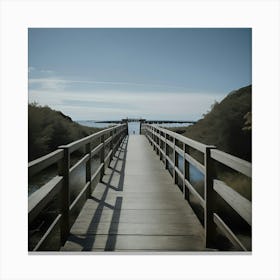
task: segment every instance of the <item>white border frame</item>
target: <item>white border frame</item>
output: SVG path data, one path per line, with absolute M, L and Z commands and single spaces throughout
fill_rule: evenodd
M 121 1 L 18 1 L 1 1 L 1 101 L 1 157 L 0 230 L 0 273 L 1 279 L 150 279 L 280 279 L 279 262 L 279 203 L 279 98 L 279 2 L 271 0 L 217 1 Z M 161 255 L 120 255 L 116 256 L 74 255 L 27 255 L 27 201 L 26 197 L 27 173 L 27 27 L 253 27 L 253 251 L 252 255 L 175 255 L 171 256 Z M 271 166 L 265 168 L 263 162 L 269 162 Z M 13 165 L 13 175 L 10 169 Z

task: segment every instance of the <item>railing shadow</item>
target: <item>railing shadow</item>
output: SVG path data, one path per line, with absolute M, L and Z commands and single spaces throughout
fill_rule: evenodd
M 111 171 L 107 182 L 104 180 L 100 181 L 104 184 L 105 188 L 101 198 L 100 199 L 92 195 L 88 198 L 95 201 L 99 204 L 98 205 L 94 212 L 93 216 L 91 220 L 84 239 L 76 235 L 71 235 L 68 240 L 75 243 L 82 245 L 82 251 L 91 251 L 96 241 L 96 237 L 98 229 L 103 212 L 105 208 L 109 209 L 113 211 L 112 218 L 110 223 L 106 242 L 104 250 L 107 251 L 113 251 L 115 248 L 120 216 L 123 198 L 121 196 L 117 196 L 114 206 L 106 202 L 107 197 L 110 189 L 117 191 L 122 191 L 124 183 L 124 174 L 126 161 L 128 138 L 130 136 L 126 136 L 114 156 L 111 162 L 109 167 Z M 112 181 L 117 172 L 119 176 L 118 186 L 112 186 Z M 121 163 L 121 167 L 119 171 L 118 169 L 119 163 Z

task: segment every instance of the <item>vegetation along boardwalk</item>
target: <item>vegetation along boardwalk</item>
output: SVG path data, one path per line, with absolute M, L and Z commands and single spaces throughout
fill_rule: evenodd
M 142 135 L 130 135 L 125 138 L 110 165 L 106 170 L 103 178 L 86 202 L 80 214 L 71 229 L 69 238 L 62 250 L 67 251 L 140 251 L 152 251 L 156 250 L 165 251 L 195 251 L 204 249 L 203 227 L 189 205 L 184 200 L 179 189 L 174 183 L 168 172 L 160 162 L 150 146 L 146 137 Z
M 205 251 L 221 249 L 218 236 L 222 236 L 233 245 L 234 250 L 251 251 L 251 202 L 219 177 L 218 167 L 229 171 L 236 176 L 242 176 L 251 179 L 251 163 L 218 150 L 213 146 L 203 144 L 158 126 L 142 121 L 139 135 L 128 135 L 128 122 L 113 126 L 59 148 L 55 151 L 29 163 L 28 167 L 29 177 L 40 176 L 40 172 L 57 165 L 57 172 L 50 180 L 28 197 L 29 251 L 122 251 L 126 252 L 153 251 Z M 232 223 L 237 218 L 243 222 L 242 227 L 249 228 L 249 234 L 245 238 Z M 194 182 L 191 173 L 194 168 L 198 171 L 202 179 L 199 186 Z

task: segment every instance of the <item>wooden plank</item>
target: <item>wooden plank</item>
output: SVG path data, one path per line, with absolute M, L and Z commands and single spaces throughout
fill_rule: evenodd
M 75 199 L 70 206 L 69 212 L 70 218 L 70 223 L 69 221 L 70 227 L 74 224 L 74 223 L 82 208 L 84 204 L 88 197 L 88 190 L 90 187 L 90 182 L 87 182 L 79 194 Z
M 92 157 L 98 153 L 101 149 L 103 145 L 103 143 L 101 143 L 98 145 L 93 149 L 92 148 L 91 155 Z
M 189 190 L 186 186 L 185 181 L 185 179 L 190 180 L 189 171 L 189 163 L 190 162 L 186 161 L 185 156 L 183 158 L 183 181 L 184 197 L 187 201 L 190 201 Z M 189 151 L 189 146 L 184 143 L 183 142 L 183 147 L 184 155 L 187 153 L 188 155 Z
M 108 137 L 105 141 L 105 146 L 112 141 L 112 136 Z M 111 131 L 110 130 L 110 132 L 111 132 Z
M 221 151 L 217 150 L 212 150 L 211 153 L 211 157 L 221 163 L 249 177 L 252 177 L 252 165 L 251 163 L 231 155 Z
M 215 213 L 213 215 L 213 219 L 218 228 L 222 231 L 225 236 L 229 239 L 236 248 L 241 250 L 243 251 L 247 251 L 246 247 L 245 247 L 231 230 L 218 215 L 219 214 Z
M 151 125 L 151 127 L 153 127 L 159 130 L 176 139 L 179 141 L 188 145 L 195 149 L 204 153 L 207 145 L 203 144 L 199 142 L 186 137 L 171 131 L 160 127 L 155 125 Z
M 114 134 L 114 130 L 113 130 L 110 132 L 111 140 L 109 149 L 111 152 L 110 160 L 112 160 L 113 156 L 113 146 Z
M 184 181 L 184 176 L 180 169 L 177 167 L 173 168 L 175 169 L 175 171 L 182 180 Z
M 105 163 L 104 165 L 105 159 L 105 138 L 103 134 L 101 137 L 101 143 L 103 144 L 101 149 L 100 152 L 100 161 L 102 165 L 101 172 L 101 179 L 104 174 L 105 168 Z
M 111 159 L 112 151 L 113 150 L 109 151 L 104 161 L 105 165 L 108 165 L 108 161 Z
M 37 244 L 33 250 L 34 251 L 58 251 L 60 248 L 61 243 L 60 240 L 60 228 L 61 214 L 59 214 L 56 218 L 43 236 Z
M 167 152 L 167 140 L 165 132 L 164 135 L 164 155 L 165 159 L 164 157 L 164 164 L 166 170 L 168 167 Z
M 167 155 L 166 158 L 169 163 L 172 167 L 174 167 L 174 163 Z
M 59 149 L 55 151 L 39 158 L 28 163 L 28 176 L 30 177 L 38 173 L 44 169 L 57 162 L 62 159 L 64 154 L 62 149 Z
M 173 140 L 173 152 L 172 156 L 174 165 L 173 172 L 173 180 L 174 184 L 177 184 L 178 182 L 177 174 L 175 170 L 175 169 L 178 165 L 178 155 L 177 155 L 175 147 L 176 147 L 175 144 L 176 146 L 176 141 L 174 137 Z
M 205 201 L 202 197 L 195 189 L 187 179 L 185 179 L 185 183 L 190 192 L 197 198 L 200 205 L 204 208 L 205 208 Z
M 184 156 L 184 151 L 180 148 L 177 146 L 175 146 L 175 148 L 176 152 L 182 156 L 183 158 Z
M 61 189 L 62 185 L 62 177 L 60 176 L 56 176 L 51 180 L 39 189 L 30 195 L 28 199 L 28 222 L 29 224 L 39 215 L 42 210 L 54 197 Z
M 169 141 L 171 140 L 166 139 L 166 141 L 167 145 L 173 149 L 173 142 Z
M 63 184 L 62 189 L 60 195 L 60 207 L 62 216 L 61 219 L 61 241 L 63 245 L 65 242 L 69 233 L 70 229 L 69 220 L 70 222 L 69 215 L 70 198 L 69 181 L 70 175 L 69 171 L 70 165 L 70 152 L 68 148 L 64 148 L 64 156 L 59 165 L 59 175 L 64 177 L 63 178 Z
M 230 187 L 226 185 L 223 181 L 218 180 L 214 180 L 214 189 L 232 208 L 250 225 L 252 225 L 252 203 L 248 200 L 235 191 Z
M 91 154 L 92 148 L 91 143 L 88 143 L 86 146 L 86 152 L 89 158 L 89 159 L 86 163 L 86 182 L 89 182 L 89 187 L 86 189 L 88 189 L 87 193 L 87 197 L 90 197 L 91 193 L 91 181 L 92 165 L 92 159 L 91 161 L 92 156 Z
M 110 166 L 106 171 L 102 181 L 96 187 L 92 194 L 92 198 L 87 200 L 80 214 L 72 227 L 70 236 L 61 251 L 111 251 L 126 250 L 137 251 L 142 250 L 167 251 L 192 251 L 205 250 L 203 239 L 203 228 L 194 213 L 191 207 L 187 204 L 178 188 L 174 186 L 171 177 L 159 160 L 148 143 L 149 138 L 141 135 L 130 135 L 126 144 L 121 147 L 126 150 L 114 158 Z
M 188 154 L 186 152 L 185 154 L 185 159 L 196 168 L 202 173 L 205 174 L 205 166 L 204 166 L 199 162 Z
M 118 128 L 124 126 L 122 123 L 121 125 L 117 125 L 111 128 L 109 128 L 105 129 L 93 134 L 78 140 L 71 143 L 70 144 L 61 146 L 63 148 L 68 148 L 70 153 L 71 153 L 79 148 L 96 139 L 102 136 L 103 136 L 108 133 L 112 130 L 116 128 Z
M 100 174 L 102 169 L 104 165 L 104 163 L 100 164 L 100 165 L 93 175 L 92 174 L 91 181 L 92 183 L 99 174 Z
M 213 180 L 215 177 L 215 172 L 214 167 L 213 160 L 210 155 L 211 150 L 216 148 L 215 147 L 207 146 L 205 151 L 204 158 L 205 169 L 204 184 L 204 198 L 205 202 L 204 213 L 204 219 L 205 241 L 205 248 L 216 248 L 216 243 L 215 245 L 217 233 L 215 224 L 213 220 L 213 215 L 216 209 L 217 204 L 216 201 L 216 194 L 213 188 Z
M 87 154 L 81 158 L 75 165 L 70 168 L 69 173 L 69 174 L 73 173 L 76 169 L 80 167 L 80 165 L 81 165 L 86 162 L 88 162 L 89 158 L 89 154 Z

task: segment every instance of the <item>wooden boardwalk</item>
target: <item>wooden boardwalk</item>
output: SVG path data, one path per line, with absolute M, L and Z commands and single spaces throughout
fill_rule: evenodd
M 65 244 L 61 251 L 138 251 L 198 251 L 205 250 L 204 243 L 204 233 L 203 228 L 196 216 L 169 174 L 148 142 L 147 138 L 142 135 L 131 135 L 125 138 L 119 149 L 111 162 L 110 167 L 106 169 L 102 182 L 97 185 L 91 196 L 86 202 L 71 230 L 69 237 Z

